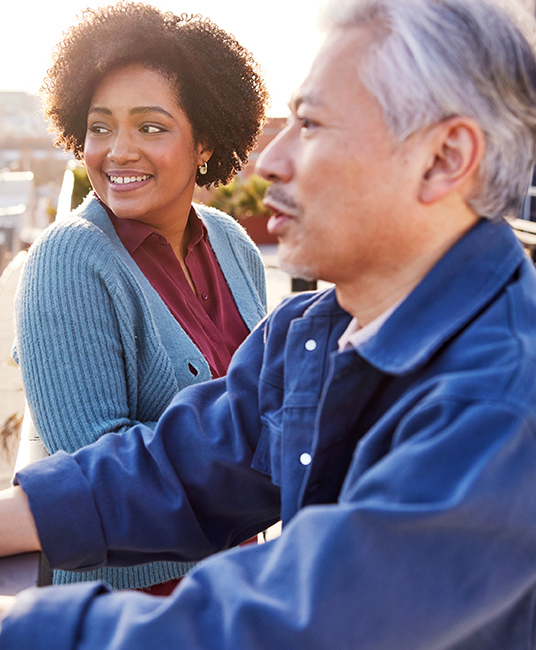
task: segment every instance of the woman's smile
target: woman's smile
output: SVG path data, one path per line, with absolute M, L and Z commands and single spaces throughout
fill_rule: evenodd
M 153 177 L 150 175 L 118 175 L 106 174 L 110 183 L 113 185 L 129 185 L 134 186 L 134 184 L 138 184 L 148 180 Z M 134 187 L 131 187 L 127 189 L 134 189 Z

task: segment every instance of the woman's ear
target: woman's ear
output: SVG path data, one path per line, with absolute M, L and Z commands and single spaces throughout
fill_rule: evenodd
M 200 141 L 197 145 L 198 157 L 200 161 L 198 164 L 201 165 L 209 161 L 213 153 L 214 147 L 209 146 L 207 142 Z
M 430 153 L 429 160 L 422 177 L 419 194 L 419 199 L 424 203 L 432 203 L 452 192 L 461 192 L 468 197 L 472 189 L 477 173 L 485 151 L 485 137 L 479 125 L 472 118 L 460 117 L 452 117 L 435 126 L 429 133 Z

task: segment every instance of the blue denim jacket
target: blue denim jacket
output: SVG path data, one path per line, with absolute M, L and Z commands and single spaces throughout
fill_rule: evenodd
M 427 650 L 442 649 L 519 650 L 535 647 L 536 559 L 536 273 L 507 225 L 482 221 L 448 252 L 372 338 L 353 350 L 338 353 L 337 344 L 351 317 L 338 306 L 334 292 L 301 295 L 283 304 L 254 331 L 235 356 L 227 378 L 186 389 L 176 397 L 153 432 L 139 425 L 122 435 L 111 434 L 71 456 L 61 452 L 17 475 L 28 495 L 45 551 L 53 567 L 72 569 L 170 559 L 190 561 L 236 544 L 281 516 L 284 524 L 282 537 L 270 543 L 228 551 L 202 562 L 168 599 L 108 592 L 101 584 L 26 591 L 2 625 L 1 648 L 100 648 L 277 649 Z

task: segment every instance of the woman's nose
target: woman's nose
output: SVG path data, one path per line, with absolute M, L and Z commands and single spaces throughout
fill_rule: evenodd
M 118 164 L 124 164 L 131 161 L 139 159 L 140 153 L 131 135 L 127 132 L 120 130 L 114 134 L 114 136 L 111 141 L 108 156 L 110 160 Z

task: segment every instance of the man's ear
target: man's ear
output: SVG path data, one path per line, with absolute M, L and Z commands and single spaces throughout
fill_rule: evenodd
M 455 191 L 469 195 L 472 189 L 477 172 L 485 151 L 485 137 L 478 123 L 470 118 L 462 117 L 452 117 L 433 127 L 429 134 L 430 156 L 422 177 L 419 194 L 419 199 L 424 203 L 432 203 Z

